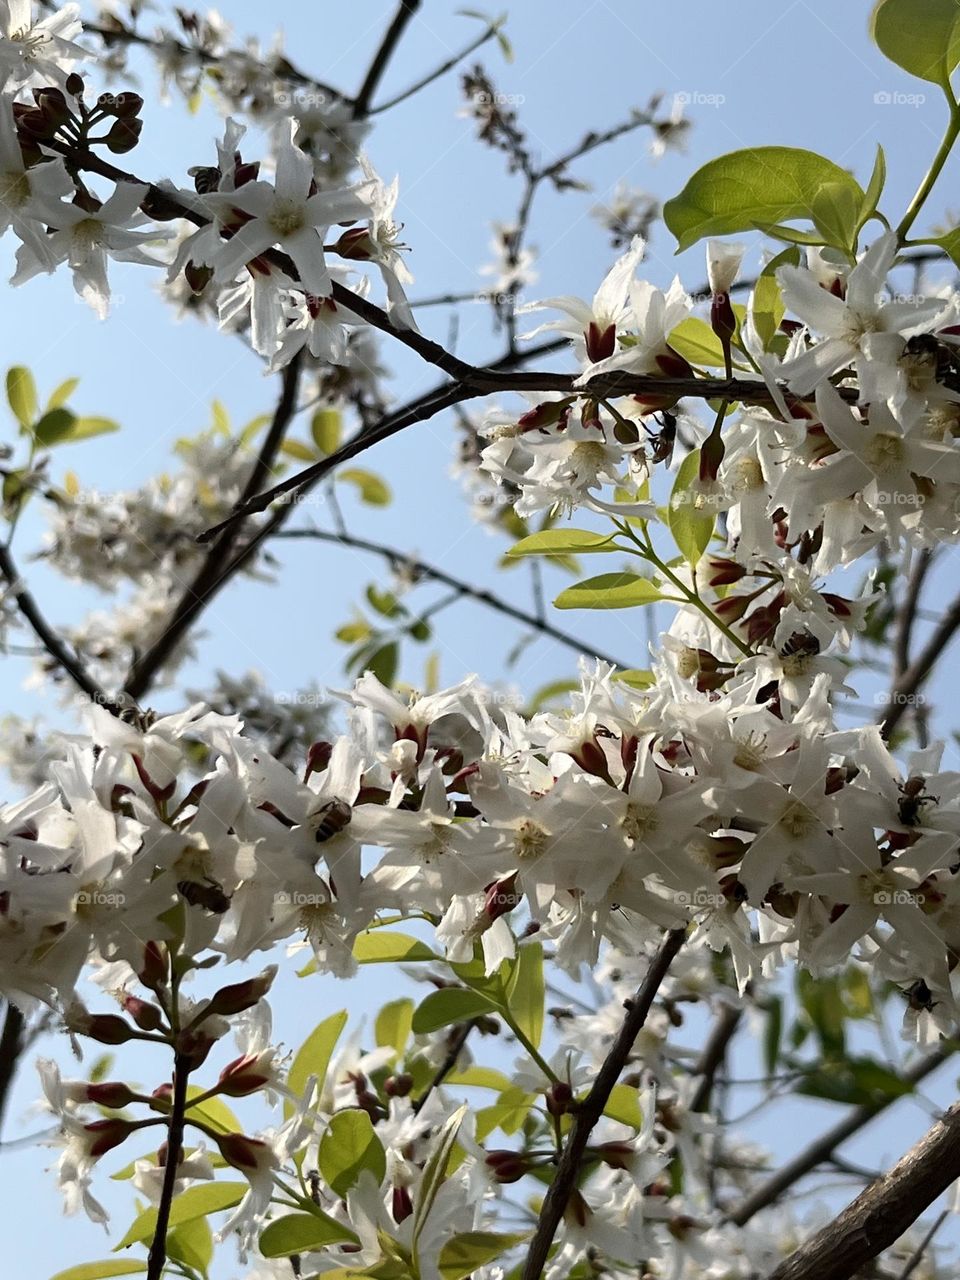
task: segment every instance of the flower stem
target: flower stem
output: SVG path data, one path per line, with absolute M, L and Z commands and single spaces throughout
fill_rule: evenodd
M 897 229 L 898 242 L 902 247 L 908 233 L 941 173 L 960 132 L 960 105 L 947 93 L 950 106 L 950 115 L 947 127 L 939 148 L 928 170 L 909 205 L 907 210 Z
M 166 1240 L 183 1142 L 189 1073 L 189 1061 L 184 1055 L 176 1054 L 174 1062 L 172 1107 L 169 1115 L 166 1160 L 160 1200 L 158 1205 L 156 1226 L 149 1253 L 146 1280 L 161 1280 L 166 1260 Z

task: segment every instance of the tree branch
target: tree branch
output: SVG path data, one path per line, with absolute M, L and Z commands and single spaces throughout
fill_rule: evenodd
M 373 97 L 392 56 L 404 34 L 405 29 L 420 7 L 422 0 L 400 0 L 399 7 L 376 52 L 354 102 L 354 118 L 366 115 Z
M 273 536 L 291 540 L 313 540 L 340 545 L 371 553 L 389 561 L 394 568 L 407 570 L 416 576 L 426 578 L 450 587 L 461 596 L 475 601 L 528 626 L 580 654 L 587 653 L 605 662 L 625 670 L 628 665 L 597 651 L 593 646 L 553 626 L 535 614 L 517 607 L 485 589 L 477 588 L 435 566 L 399 552 L 390 546 L 345 533 L 316 529 L 298 529 L 279 532 Z
M 471 1032 L 477 1025 L 476 1018 L 465 1022 L 455 1029 L 451 1037 L 447 1052 L 442 1062 L 421 1096 L 413 1103 L 412 1110 L 415 1115 L 422 1110 L 433 1091 L 440 1086 L 454 1068 L 458 1059 Z
M 370 108 L 367 113 L 370 116 L 381 114 L 411 97 L 447 73 L 496 35 L 501 23 L 496 22 L 489 24 L 482 34 L 473 40 L 432 71 L 389 99 L 375 107 Z
M 700 1078 L 690 1102 L 690 1111 L 703 1112 L 709 1104 L 716 1074 L 724 1060 L 730 1043 L 738 1028 L 742 1017 L 742 1010 L 731 1005 L 724 1004 L 698 1061 L 693 1070 L 693 1075 Z
M 221 583 L 241 529 L 239 525 L 232 525 L 224 529 L 210 548 L 202 565 L 183 593 L 162 633 L 133 664 L 125 682 L 125 691 L 132 698 L 139 699 L 147 692 L 157 671 L 172 652 L 196 617 L 205 607 Z M 300 352 L 282 373 L 282 389 L 266 438 L 244 487 L 242 502 L 255 492 L 272 468 L 288 426 L 295 413 L 302 361 Z
M 960 626 L 960 596 L 941 617 L 939 623 L 916 658 L 894 684 L 888 698 L 888 704 L 880 722 L 881 732 L 887 739 L 897 726 L 908 708 L 915 702 L 918 692 Z
M 557 1171 L 545 1197 L 538 1222 L 521 1274 L 521 1280 L 539 1280 L 557 1229 L 577 1180 L 581 1161 L 590 1137 L 626 1064 L 638 1034 L 643 1027 L 653 1002 L 674 958 L 682 947 L 686 934 L 685 929 L 674 929 L 667 934 L 634 998 L 628 1002 L 626 1018 L 586 1097 L 574 1113 L 574 1120 L 557 1167 Z
M 5 579 L 20 612 L 33 630 L 43 648 L 60 668 L 66 673 L 76 686 L 94 702 L 116 715 L 122 710 L 122 704 L 108 694 L 90 675 L 76 654 L 72 652 L 47 622 L 32 595 L 22 581 L 8 545 L 0 544 L 0 574 Z
M 937 1123 L 893 1168 L 870 1185 L 828 1225 L 808 1240 L 773 1271 L 767 1280 L 848 1280 L 885 1248 L 896 1241 L 960 1174 L 960 1104 L 954 1104 Z
M 897 1098 L 888 1096 L 880 1101 L 855 1107 L 836 1125 L 821 1136 L 780 1169 L 738 1205 L 728 1216 L 729 1221 L 741 1227 L 763 1209 L 773 1204 L 798 1181 L 831 1156 L 836 1148 L 889 1107 Z M 913 1085 L 917 1084 L 942 1065 L 955 1050 L 955 1045 L 948 1043 L 911 1067 L 903 1075 L 904 1081 Z
M 16 1070 L 17 1063 L 24 1046 L 24 1031 L 25 1021 L 21 1010 L 8 999 L 0 1041 L 0 1132 Z
M 148 1257 L 146 1280 L 161 1280 L 166 1260 L 166 1240 L 183 1142 L 189 1073 L 188 1059 L 184 1055 L 176 1054 L 174 1064 L 173 1090 L 166 1148 L 166 1160 L 161 1194 L 157 1209 L 157 1221 Z

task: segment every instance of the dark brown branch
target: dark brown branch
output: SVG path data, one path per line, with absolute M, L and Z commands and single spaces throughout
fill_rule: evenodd
M 884 737 L 889 737 L 897 726 L 908 708 L 918 700 L 920 689 L 960 627 L 960 596 L 941 617 L 939 623 L 918 655 L 895 683 L 888 697 L 888 704 L 880 722 L 881 731 Z
M 808 1240 L 773 1271 L 767 1280 L 848 1280 L 899 1238 L 960 1174 L 960 1104 L 955 1104 L 919 1142 L 889 1171 L 869 1186 L 828 1225 Z
M 897 630 L 894 645 L 894 667 L 895 677 L 899 678 L 909 667 L 912 633 L 923 585 L 932 564 L 934 552 L 928 548 L 923 548 L 919 553 L 913 566 L 899 612 Z
M 668 933 L 634 998 L 627 1003 L 627 1013 L 620 1030 L 598 1073 L 587 1096 L 578 1107 L 553 1180 L 544 1199 L 537 1226 L 522 1269 L 521 1280 L 539 1280 L 565 1208 L 576 1183 L 582 1159 L 590 1137 L 627 1062 L 637 1037 L 645 1022 L 654 1000 L 673 960 L 682 946 L 686 935 L 685 930 L 677 929 Z
M 412 1109 L 414 1114 L 418 1114 L 423 1108 L 434 1090 L 439 1087 L 454 1068 L 470 1034 L 477 1024 L 475 1019 L 466 1022 L 456 1028 L 451 1038 L 445 1057 L 424 1091 L 413 1104 Z
M 47 622 L 32 595 L 23 583 L 8 546 L 0 544 L 0 574 L 6 580 L 18 609 L 33 630 L 44 650 L 85 695 L 114 714 L 119 714 L 122 704 L 104 691 L 90 675 L 77 655 L 71 651 Z
M 486 589 L 477 588 L 433 565 L 398 552 L 395 548 L 345 533 L 316 529 L 297 529 L 278 532 L 275 537 L 293 540 L 313 540 L 340 545 L 371 553 L 387 560 L 396 569 L 449 586 L 459 596 L 473 600 L 526 625 L 580 654 L 585 653 L 623 669 L 630 665 L 599 652 L 590 644 L 553 626 L 535 614 L 517 607 Z
M 157 1209 L 157 1221 L 148 1257 L 146 1280 L 161 1280 L 166 1260 L 166 1240 L 183 1142 L 189 1074 L 189 1059 L 177 1053 L 174 1064 L 173 1090 L 166 1148 L 166 1160 L 161 1194 Z
M 184 591 L 162 633 L 154 642 L 132 665 L 125 684 L 125 691 L 132 698 L 139 699 L 147 692 L 157 671 L 177 645 L 195 618 L 205 607 L 220 584 L 241 530 L 239 526 L 230 526 L 223 531 L 210 548 L 200 568 Z M 284 436 L 296 409 L 302 359 L 299 353 L 283 371 L 281 394 L 276 406 L 269 430 L 244 488 L 244 499 L 255 492 L 272 468 Z
M 24 1031 L 25 1021 L 22 1013 L 18 1007 L 8 1000 L 0 1041 L 0 1133 L 18 1061 L 24 1046 Z
M 433 70 L 391 98 L 368 110 L 367 115 L 371 116 L 381 114 L 413 96 L 451 70 L 497 34 L 500 24 L 491 22 L 481 34 Z
M 693 1070 L 693 1076 L 700 1078 L 690 1102 L 690 1110 L 694 1112 L 703 1112 L 709 1104 L 715 1077 L 726 1056 L 729 1045 L 739 1026 L 742 1016 L 742 1010 L 725 1003 L 716 1021 L 699 1059 Z
M 399 7 L 374 56 L 354 103 L 354 117 L 361 117 L 367 114 L 370 104 L 391 59 L 404 34 L 406 28 L 420 7 L 421 0 L 400 0 Z
M 741 1227 L 763 1209 L 777 1202 L 786 1191 L 832 1156 L 835 1149 L 886 1109 L 897 1099 L 890 1095 L 877 1102 L 853 1107 L 841 1121 L 802 1151 L 741 1202 L 728 1216 L 730 1222 Z M 912 1085 L 917 1084 L 941 1066 L 955 1050 L 955 1046 L 951 1043 L 943 1046 L 904 1072 L 903 1081 Z

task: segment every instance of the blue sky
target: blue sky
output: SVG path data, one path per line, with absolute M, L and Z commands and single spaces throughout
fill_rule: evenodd
M 666 104 L 683 94 L 692 124 L 686 151 L 652 162 L 642 129 L 573 167 L 593 190 L 538 197 L 529 242 L 540 249 L 540 279 L 527 295 L 592 294 L 612 259 L 607 237 L 588 214 L 623 179 L 666 199 L 708 158 L 741 147 L 776 143 L 816 149 L 867 180 L 878 141 L 886 148 L 890 178 L 881 208 L 901 212 L 936 148 L 945 114 L 937 93 L 888 64 L 866 38 L 867 2 L 819 0 L 780 5 L 744 0 L 721 8 L 701 0 L 573 4 L 566 0 L 515 3 L 508 26 L 517 60 L 508 67 L 492 45 L 480 55 L 502 91 L 513 96 L 535 150 L 547 158 L 661 90 Z M 73 468 L 86 488 L 127 488 L 172 464 L 171 445 L 208 425 L 213 397 L 240 423 L 270 409 L 277 389 L 241 343 L 189 320 L 176 324 L 145 269 L 119 266 L 111 269 L 118 302 L 105 325 L 77 301 L 66 272 L 9 295 L 0 315 L 0 345 L 6 365 L 30 364 L 44 392 L 71 375 L 82 375 L 76 406 L 123 422 L 122 434 L 61 451 L 54 474 Z M 476 288 L 478 267 L 489 259 L 490 222 L 514 217 L 521 180 L 505 175 L 502 157 L 476 143 L 473 122 L 461 116 L 456 75 L 450 75 L 381 119 L 367 144 L 374 166 L 386 178 L 401 174 L 400 207 L 417 296 Z M 278 585 L 236 583 L 206 614 L 199 659 L 184 675 L 195 688 L 218 666 L 235 676 L 257 667 L 276 690 L 290 691 L 310 683 L 343 685 L 343 649 L 331 637 L 367 584 L 383 572 L 369 557 L 307 543 L 277 545 Z M 368 455 L 364 463 L 388 478 L 395 501 L 388 510 L 360 507 L 345 493 L 343 507 L 350 530 L 418 554 L 471 581 L 489 583 L 520 604 L 530 603 L 523 569 L 497 576 L 493 568 L 505 545 L 474 525 L 450 472 L 455 434 L 450 416 L 412 429 Z M 351 91 L 358 86 L 394 4 L 256 4 L 251 0 L 223 0 L 219 10 L 238 32 L 269 38 L 279 23 L 294 62 Z M 35 1149 L 6 1152 L 4 1218 L 9 1227 L 32 1219 L 37 1234 L 7 1231 L 5 1253 L 10 1274 L 40 1276 L 105 1251 L 100 1232 L 80 1221 L 50 1230 L 59 1209 L 55 1187 Z M 145 125 L 142 143 L 124 162 L 142 177 L 184 181 L 187 167 L 210 162 L 221 122 L 211 102 L 190 117 L 179 102 L 159 103 L 154 74 L 144 67 Z M 497 678 L 517 629 L 476 605 L 460 604 L 445 614 L 438 633 L 442 683 L 453 683 L 470 671 Z M 476 22 L 426 0 L 381 88 L 387 97 L 443 60 L 473 34 Z M 366 1006 L 384 997 L 380 972 L 349 989 L 330 980 L 283 984 L 276 1000 L 276 1025 L 291 1046 L 330 1008 Z M 567 616 L 556 621 L 638 666 L 646 665 L 647 628 L 634 614 Z M 28 562 L 41 526 L 27 518 L 17 538 L 18 553 L 50 617 L 62 622 L 102 602 Z M 677 271 L 691 288 L 704 278 L 702 246 L 674 258 L 672 239 L 661 224 L 654 231 L 646 272 L 662 285 Z M 572 673 L 570 653 L 539 639 L 509 675 L 524 692 Z M 887 1118 L 868 1140 L 867 1161 L 893 1157 L 925 1127 L 924 1115 L 906 1105 Z M 836 1113 L 824 1104 L 789 1108 L 779 1130 L 761 1136 L 784 1155 Z M 456 351 L 478 362 L 499 354 L 486 310 L 479 306 L 461 310 Z M 408 354 L 383 350 L 399 403 L 437 380 Z M 43 701 L 19 686 L 29 664 L 7 660 L 4 708 L 32 714 Z M 36 1120 L 17 1121 L 38 1088 L 28 1069 L 12 1101 L 7 1134 L 32 1132 Z M 946 216 L 958 171 L 952 161 L 928 208 L 931 222 Z M 446 341 L 451 314 L 438 308 L 422 314 L 424 332 Z M 125 1189 L 107 1196 L 122 1229 L 130 1203 Z M 422 677 L 423 650 L 402 672 L 413 683 Z M 307 507 L 307 518 L 324 523 L 323 507 Z

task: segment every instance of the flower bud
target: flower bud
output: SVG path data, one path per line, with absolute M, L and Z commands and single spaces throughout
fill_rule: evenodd
M 125 154 L 136 147 L 143 127 L 143 121 L 138 118 L 118 118 L 107 134 L 105 140 L 108 150 L 113 154 Z
M 321 740 L 313 743 L 307 753 L 304 782 L 315 772 L 323 772 L 328 766 L 332 755 L 333 745 L 328 741 Z
M 406 1097 L 410 1094 L 414 1083 L 413 1078 L 408 1072 L 386 1077 L 383 1087 L 385 1094 L 389 1097 Z
M 124 1107 L 137 1100 L 140 1096 L 122 1082 L 103 1082 L 88 1085 L 86 1091 L 87 1101 L 105 1107 L 117 1109 Z
M 145 945 L 144 960 L 138 978 L 144 986 L 154 991 L 166 985 L 167 979 L 167 964 L 168 954 L 166 948 L 161 944 L 155 941 L 150 941 Z
M 243 1096 L 257 1092 L 275 1080 L 275 1073 L 273 1069 L 273 1050 L 268 1050 L 261 1053 L 247 1054 L 238 1058 L 222 1069 L 218 1080 L 217 1091 L 231 1097 Z
M 256 977 L 221 988 L 212 998 L 204 1013 L 204 1017 L 215 1014 L 230 1017 L 256 1005 L 270 990 L 278 969 L 277 965 L 269 965 Z
M 35 100 L 38 108 L 52 125 L 57 128 L 73 117 L 63 93 L 59 89 L 52 87 L 45 87 L 33 90 Z
M 201 266 L 189 261 L 184 269 L 184 277 L 192 292 L 197 296 L 202 293 L 212 278 L 213 274 L 213 268 L 206 266 Z
M 516 1182 L 528 1173 L 532 1167 L 531 1161 L 522 1153 L 504 1149 L 500 1149 L 486 1152 L 485 1163 L 498 1183 L 504 1184 Z
M 515 872 L 508 876 L 492 883 L 486 888 L 485 898 L 482 915 L 488 920 L 492 922 L 513 911 L 519 904 L 523 897 L 523 893 L 517 890 L 518 874 Z
M 572 399 L 562 399 L 551 401 L 546 401 L 539 404 L 519 417 L 517 423 L 522 431 L 526 431 L 564 424 L 569 413 Z
M 704 557 L 698 570 L 698 574 L 708 586 L 713 587 L 732 584 L 742 579 L 746 574 L 746 568 L 735 561 L 719 556 L 709 555 Z
M 119 118 L 137 117 L 144 106 L 144 99 L 139 95 L 128 90 L 115 95 L 107 93 L 100 95 L 95 106 L 105 114 Z
M 87 1037 L 103 1044 L 119 1045 L 128 1041 L 135 1036 L 134 1030 L 126 1020 L 116 1015 L 91 1014 L 78 1002 L 67 1009 L 64 1020 L 67 1030 Z
M 545 1095 L 546 1106 L 549 1113 L 554 1116 L 561 1116 L 567 1113 L 573 1100 L 573 1092 L 569 1084 L 563 1081 L 558 1081 L 547 1089 Z
M 728 243 L 714 239 L 709 239 L 706 250 L 708 279 L 711 292 L 714 296 L 727 295 L 738 276 L 746 247 L 744 243 Z
M 376 256 L 376 248 L 366 227 L 355 227 L 343 233 L 333 247 L 333 251 L 343 258 L 361 261 L 366 261 Z
M 247 1174 L 266 1168 L 276 1167 L 276 1156 L 268 1144 L 259 1139 L 251 1138 L 241 1133 L 229 1133 L 217 1136 L 216 1140 L 221 1154 L 228 1164 Z
M 616 327 L 613 323 L 601 330 L 595 321 L 591 321 L 583 336 L 585 341 L 587 357 L 591 363 L 597 363 L 614 355 L 616 351 Z
M 392 1216 L 398 1225 L 413 1214 L 413 1203 L 408 1189 L 403 1186 L 394 1186 L 392 1193 Z
M 126 996 L 123 1001 L 123 1009 L 132 1019 L 139 1029 L 149 1032 L 153 1032 L 159 1030 L 163 1024 L 162 1012 L 157 1006 L 133 996 Z
M 87 1149 L 90 1157 L 97 1158 L 122 1143 L 139 1126 L 134 1122 L 117 1119 L 105 1119 L 87 1124 L 83 1126 L 87 1137 Z
M 65 86 L 67 93 L 75 97 L 82 97 L 84 89 L 84 83 L 83 79 L 79 74 L 72 72 L 66 77 Z

